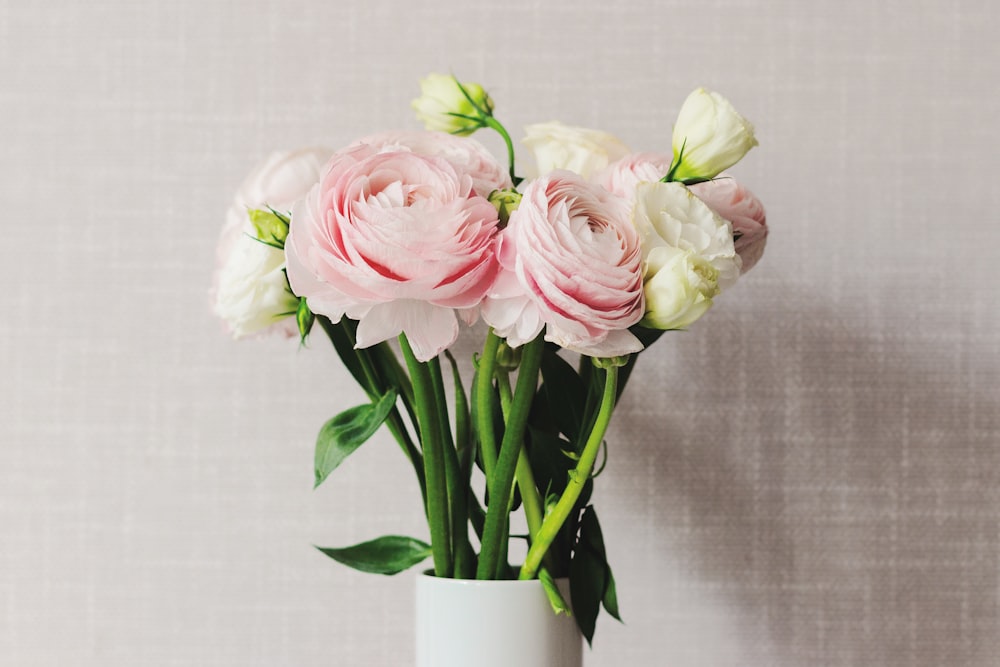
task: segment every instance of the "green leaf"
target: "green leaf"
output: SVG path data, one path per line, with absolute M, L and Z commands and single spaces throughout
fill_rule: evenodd
M 575 460 L 567 454 L 571 452 L 576 456 L 571 443 L 560 437 L 529 427 L 529 441 L 528 456 L 539 488 L 543 490 L 548 488 L 551 493 L 561 494 L 566 487 L 569 473 L 575 466 Z
M 604 608 L 611 616 L 620 622 L 622 622 L 618 606 L 615 581 L 610 568 L 605 560 L 606 571 L 607 575 L 607 585 L 602 602 Z
M 317 547 L 321 552 L 342 564 L 363 572 L 379 574 L 392 575 L 403 571 L 423 561 L 431 555 L 431 546 L 417 539 L 403 536 L 390 535 L 381 537 L 352 546 L 340 548 L 325 548 Z
M 541 369 L 543 384 L 541 389 L 551 407 L 550 415 L 560 432 L 567 436 L 571 442 L 577 443 L 584 426 L 584 409 L 587 397 L 587 387 L 572 366 L 557 354 L 547 349 L 542 361 Z
M 315 454 L 315 483 L 314 488 L 319 486 L 346 458 L 371 437 L 388 416 L 396 400 L 396 390 L 391 388 L 376 402 L 353 407 L 330 419 L 322 428 L 317 439 Z
M 580 532 L 570 569 L 570 581 L 572 605 L 579 626 L 588 643 L 592 643 L 597 618 L 602 603 L 610 615 L 620 620 L 615 583 L 610 567 L 607 562 L 601 528 L 593 506 L 587 506 L 580 522 Z
M 258 240 L 271 244 L 275 244 L 282 247 L 287 236 L 289 227 L 288 222 L 284 220 L 272 210 L 254 209 L 248 211 L 250 220 L 256 231 Z

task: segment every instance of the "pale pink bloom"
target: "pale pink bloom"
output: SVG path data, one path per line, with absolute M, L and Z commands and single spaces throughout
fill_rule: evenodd
M 347 148 L 347 152 L 366 146 L 377 151 L 393 150 L 398 151 L 403 150 L 430 157 L 439 157 L 450 163 L 460 173 L 471 176 L 476 194 L 487 198 L 493 190 L 513 187 L 509 174 L 483 145 L 473 139 L 454 136 L 443 132 L 421 131 L 388 131 L 360 139 Z
M 766 223 L 766 212 L 760 200 L 748 189 L 729 176 L 723 174 L 712 180 L 690 186 L 690 190 L 717 214 L 732 224 L 735 241 L 735 250 L 742 260 L 741 274 L 749 271 L 761 258 L 766 244 L 768 229 Z
M 268 206 L 282 212 L 289 211 L 294 201 L 303 196 L 318 182 L 322 167 L 333 151 L 321 148 L 308 148 L 294 151 L 274 152 L 254 168 L 241 185 L 226 214 L 226 219 L 218 241 L 211 296 L 214 311 L 225 323 L 229 331 L 235 338 L 276 333 L 292 336 L 297 330 L 295 319 L 286 316 L 290 309 L 294 313 L 298 300 L 289 290 L 284 274 L 285 257 L 283 251 L 255 240 L 256 231 L 247 211 Z
M 558 170 L 530 183 L 501 236 L 499 254 L 502 271 L 482 308 L 483 318 L 514 348 L 534 339 L 545 327 L 545 339 L 571 350 L 595 357 L 612 357 L 639 351 L 643 345 L 627 329 L 641 319 L 644 309 L 640 239 L 629 218 L 629 203 L 574 173 Z
M 671 156 L 652 152 L 643 152 L 628 155 L 614 162 L 593 176 L 593 180 L 607 190 L 629 201 L 634 199 L 636 186 L 643 182 L 655 182 L 660 180 L 668 173 L 671 163 Z
M 474 176 L 443 157 L 433 157 L 374 143 L 360 143 L 332 157 L 321 180 L 293 209 L 290 233 L 286 241 L 287 275 L 295 294 L 306 297 L 311 310 L 337 321 L 344 315 L 359 321 L 356 346 L 365 348 L 405 332 L 418 360 L 427 361 L 453 343 L 459 332 L 456 312 L 474 320 L 477 307 L 497 274 L 496 241 L 498 222 L 496 209 L 474 189 Z M 433 149 L 434 138 L 452 136 L 435 134 L 415 142 Z

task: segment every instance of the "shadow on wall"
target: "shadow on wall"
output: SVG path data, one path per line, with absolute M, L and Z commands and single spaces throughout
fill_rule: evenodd
M 640 367 L 616 418 L 623 425 L 614 438 L 633 440 L 637 448 L 615 453 L 615 467 L 656 482 L 640 511 L 661 544 L 647 545 L 671 552 L 685 586 L 708 595 L 722 595 L 751 654 L 771 655 L 782 665 L 994 665 L 1000 650 L 1000 409 L 998 360 L 977 355 L 991 344 L 973 312 L 966 321 L 952 322 L 948 330 L 913 327 L 909 319 L 849 322 L 842 313 L 817 306 L 807 295 L 794 295 L 767 313 L 720 309 L 697 331 L 667 335 Z

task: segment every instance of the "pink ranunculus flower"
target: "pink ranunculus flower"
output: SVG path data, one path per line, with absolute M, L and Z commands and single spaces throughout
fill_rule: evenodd
M 294 313 L 298 300 L 289 290 L 284 273 L 285 257 L 281 249 L 269 246 L 256 239 L 256 232 L 247 211 L 268 206 L 282 212 L 289 211 L 294 201 L 303 196 L 319 181 L 322 167 L 333 151 L 322 148 L 308 148 L 294 151 L 274 152 L 255 168 L 243 182 L 227 212 L 226 219 L 218 241 L 211 297 L 214 312 L 224 321 L 229 331 L 235 338 L 276 333 L 292 336 L 298 331 L 294 317 L 288 317 L 289 311 Z
M 629 201 L 634 199 L 636 186 L 642 182 L 655 182 L 660 180 L 668 173 L 672 160 L 671 156 L 652 152 L 642 152 L 630 154 L 612 163 L 595 175 L 593 180 L 607 190 Z
M 454 342 L 458 334 L 457 313 L 474 320 L 476 309 L 497 274 L 496 243 L 498 220 L 496 209 L 474 188 L 474 176 L 443 157 L 429 157 L 405 148 L 358 144 L 332 157 L 320 182 L 294 207 L 286 249 L 288 278 L 295 294 L 306 297 L 312 311 L 337 321 L 344 315 L 359 321 L 356 346 L 365 348 L 405 332 L 418 360 L 428 361 Z M 432 137 L 420 140 L 432 148 Z
M 759 199 L 748 189 L 726 174 L 722 174 L 715 179 L 690 186 L 691 191 L 721 217 L 731 222 L 735 239 L 735 250 L 742 260 L 741 273 L 746 273 L 761 259 L 765 248 L 768 232 L 765 209 Z
M 441 158 L 448 162 L 459 172 L 467 175 L 472 178 L 475 192 L 483 197 L 487 197 L 494 190 L 514 187 L 509 174 L 483 144 L 470 138 L 458 137 L 443 132 L 423 131 L 389 131 L 362 138 L 349 146 L 347 151 L 368 147 L 377 151 L 392 150 L 406 150 L 424 156 Z
M 545 339 L 563 347 L 593 357 L 619 356 L 642 350 L 642 344 L 627 328 L 642 319 L 644 308 L 641 249 L 639 235 L 629 219 L 629 203 L 574 173 L 558 170 L 527 185 L 521 202 L 501 236 L 499 254 L 502 271 L 482 308 L 483 318 L 514 348 L 534 339 L 545 327 Z

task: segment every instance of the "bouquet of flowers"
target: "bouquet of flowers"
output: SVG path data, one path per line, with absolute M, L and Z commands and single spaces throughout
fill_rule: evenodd
M 511 136 L 494 115 L 494 102 L 480 85 L 434 73 L 421 82 L 422 94 L 412 104 L 427 130 L 390 132 L 363 138 L 336 152 L 314 149 L 274 154 L 251 174 L 233 203 L 220 239 L 213 306 L 236 338 L 277 331 L 306 341 L 317 324 L 370 401 L 341 412 L 321 427 L 315 448 L 315 485 L 320 484 L 384 424 L 412 465 L 429 528 L 430 541 L 393 535 L 323 552 L 339 562 L 366 572 L 394 574 L 432 557 L 435 576 L 472 579 L 540 579 L 556 612 L 573 613 L 589 642 L 600 607 L 618 618 L 616 590 L 591 494 L 612 413 L 641 353 L 668 331 L 688 328 L 710 308 L 715 298 L 761 258 L 768 232 L 759 199 L 724 172 L 757 144 L 752 127 L 721 95 L 699 88 L 685 100 L 674 127 L 671 152 L 632 152 L 610 134 L 553 122 L 528 126 L 524 142 L 533 155 L 537 176 L 527 181 L 518 175 Z M 464 325 L 481 318 L 488 326 L 471 378 L 464 378 L 450 349 Z M 498 132 L 507 148 L 507 168 L 470 135 L 482 129 Z M 510 539 L 526 540 L 527 552 L 519 567 L 507 562 Z M 511 516 L 522 511 L 527 534 L 511 534 Z M 562 576 L 570 579 L 569 601 L 553 582 Z

